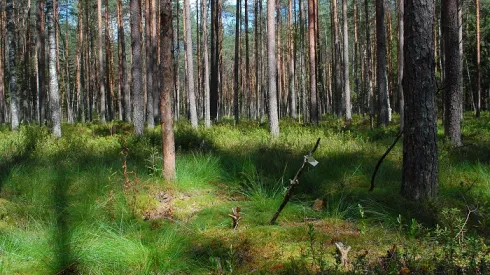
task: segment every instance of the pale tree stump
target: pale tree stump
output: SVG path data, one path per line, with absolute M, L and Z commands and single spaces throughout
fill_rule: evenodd
M 352 247 L 344 245 L 342 242 L 336 242 L 335 244 L 337 248 L 337 253 L 339 254 L 340 262 L 347 270 L 349 262 L 348 259 L 348 253 Z

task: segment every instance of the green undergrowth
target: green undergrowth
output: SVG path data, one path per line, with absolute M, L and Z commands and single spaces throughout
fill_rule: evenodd
M 54 139 L 46 128 L 23 125 L 19 131 L 12 132 L 3 127 L 0 133 L 0 274 L 315 274 L 319 273 L 394 274 L 409 272 L 420 274 L 484 274 L 489 271 L 490 183 L 490 116 L 486 113 L 478 120 L 467 114 L 463 126 L 463 147 L 451 148 L 439 131 L 440 199 L 420 204 L 408 201 L 400 195 L 402 149 L 401 141 L 386 158 L 377 174 L 374 192 L 368 192 L 374 166 L 398 133 L 396 122 L 384 129 L 370 129 L 367 118 L 357 117 L 348 125 L 336 118 L 325 118 L 317 128 L 290 120 L 281 121 L 281 138 L 270 140 L 268 125 L 245 120 L 236 127 L 232 120 L 225 120 L 208 129 L 193 130 L 187 122 L 179 121 L 175 126 L 177 177 L 175 182 L 162 181 L 161 129 L 148 129 L 144 136 L 132 136 L 132 127 L 124 123 L 63 125 L 63 139 Z M 318 137 L 322 139 L 314 157 L 319 163 L 315 168 L 308 165 L 295 188 L 292 199 L 284 209 L 275 225 L 268 224 L 283 199 L 287 186 L 303 162 L 304 155 L 311 150 Z M 339 265 L 335 245 L 339 241 L 351 247 L 348 267 Z M 229 216 L 235 207 L 240 207 L 241 219 L 235 231 Z

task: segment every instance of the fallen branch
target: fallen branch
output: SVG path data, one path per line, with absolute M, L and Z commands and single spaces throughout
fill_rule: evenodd
M 336 242 L 335 244 L 337 248 L 337 252 L 339 257 L 340 262 L 347 270 L 349 262 L 348 259 L 348 252 L 350 251 L 351 247 L 349 246 L 347 246 L 341 242 Z
M 236 230 L 238 223 L 241 218 L 240 214 L 240 210 L 241 210 L 239 206 L 232 208 L 232 214 L 228 214 L 229 217 L 232 218 L 233 222 L 233 229 Z
M 380 159 L 377 164 L 374 171 L 373 176 L 372 174 L 371 185 L 369 191 L 373 191 L 374 187 L 374 183 L 377 172 L 381 164 L 385 158 L 393 148 L 396 144 L 400 138 L 403 134 L 403 131 L 400 131 L 397 136 L 394 142 L 393 143 L 384 154 Z
M 307 163 L 311 161 L 315 161 L 312 158 L 313 153 L 317 150 L 318 147 L 320 142 L 320 138 L 319 137 L 314 147 L 308 154 L 304 156 L 304 160 L 302 165 L 298 171 L 297 172 L 294 178 L 291 180 L 287 190 L 284 198 L 280 206 L 274 215 L 270 222 L 271 225 L 275 224 L 276 221 L 280 213 L 283 209 L 290 199 L 292 194 L 292 190 L 299 182 L 299 177 L 302 173 Z M 317 163 L 313 164 L 311 165 L 317 165 L 315 164 Z

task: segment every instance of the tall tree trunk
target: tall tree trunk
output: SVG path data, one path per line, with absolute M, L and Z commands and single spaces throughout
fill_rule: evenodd
M 293 13 L 293 0 L 289 0 L 288 3 L 288 46 L 289 44 L 288 53 L 289 74 L 288 78 L 289 82 L 288 84 L 289 88 L 290 106 L 290 113 L 292 118 L 295 119 L 297 118 L 296 98 L 295 83 L 295 49 L 294 44 L 295 46 L 294 36 Z
M 78 121 L 84 122 L 84 106 L 83 102 L 82 79 L 82 50 L 84 41 L 83 36 L 83 19 L 82 4 L 81 0 L 78 4 L 78 10 L 77 35 L 76 58 L 76 70 L 75 74 L 76 80 L 76 105 L 75 110 Z
M 118 40 L 119 48 L 118 46 L 119 64 L 119 86 L 119 93 L 123 94 L 118 98 L 123 98 L 121 105 L 121 110 L 125 114 L 120 116 L 121 120 L 124 116 L 124 120 L 127 122 L 131 122 L 131 117 L 130 90 L 127 71 L 126 48 L 124 28 L 123 22 L 122 7 L 122 0 L 117 0 L 118 14 Z
M 246 95 L 247 101 L 247 115 L 250 120 L 251 117 L 252 102 L 251 81 L 250 67 L 249 48 L 249 36 L 248 13 L 248 4 L 247 6 L 248 1 L 244 1 L 245 16 L 244 20 L 245 28 L 245 90 L 244 94 Z
M 337 116 L 340 117 L 343 115 L 343 96 L 344 96 L 342 84 L 342 74 L 343 72 L 341 68 L 341 64 L 342 60 L 341 55 L 341 48 L 339 38 L 338 16 L 337 7 L 337 1 L 332 1 L 332 6 L 333 24 L 334 60 L 334 65 L 335 67 L 334 71 L 335 75 L 334 80 L 335 85 L 336 103 Z
M 209 65 L 208 43 L 207 16 L 207 8 L 206 1 L 201 1 L 202 11 L 202 34 L 203 38 L 202 45 L 203 66 L 204 82 L 204 115 L 205 127 L 208 128 L 211 126 L 210 105 L 210 100 Z
M 353 9 L 354 15 L 354 92 L 358 97 L 357 102 L 357 106 L 358 114 L 361 114 L 362 104 L 362 96 L 360 93 L 360 77 L 362 80 L 363 73 L 362 69 L 362 65 L 359 67 L 359 60 L 362 60 L 359 43 L 359 19 L 360 21 L 359 13 L 358 0 L 354 0 L 354 5 Z M 359 68 L 361 68 L 361 70 L 359 73 Z
M 2 123 L 6 122 L 6 112 L 5 93 L 4 70 L 4 60 L 5 48 L 4 39 L 5 35 L 4 28 L 4 12 L 0 10 L 0 32 L 2 36 L 0 39 L 0 47 L 1 45 L 0 54 L 0 123 Z M 0 0 L 0 9 L 3 9 L 3 2 L 4 1 Z
M 174 39 L 175 43 L 174 48 L 175 53 L 174 64 L 174 74 L 175 96 L 175 112 L 174 110 L 175 115 L 175 119 L 179 119 L 180 115 L 181 96 L 180 89 L 180 76 L 179 69 L 180 47 L 180 34 L 179 21 L 180 23 L 179 16 L 180 13 L 179 8 L 179 1 L 176 1 L 176 31 L 172 32 L 174 33 Z
M 239 120 L 239 74 L 238 76 L 239 68 L 239 58 L 240 58 L 239 54 L 240 40 L 239 41 L 240 33 L 240 0 L 237 0 L 236 12 L 235 35 L 235 44 L 234 67 L 234 101 L 233 99 L 234 107 L 234 115 L 235 123 L 238 124 Z
M 399 0 L 398 7 L 398 25 L 399 29 L 398 38 L 398 91 L 399 95 L 400 128 L 401 132 L 404 128 L 404 101 L 403 82 L 402 84 L 404 66 L 403 59 L 404 53 L 403 49 L 404 45 L 404 5 L 403 0 Z
M 144 105 L 142 85 L 142 78 L 141 35 L 140 22 L 141 24 L 141 8 L 137 0 L 130 0 L 130 17 L 132 60 L 132 83 L 133 113 L 134 133 L 137 135 L 142 135 L 144 131 Z
M 69 38 L 68 40 L 69 34 L 69 24 L 68 15 L 69 11 L 67 8 L 65 11 L 65 42 L 64 40 L 65 48 L 65 70 L 66 80 L 65 85 L 66 93 L 67 115 L 67 122 L 71 124 L 75 123 L 74 122 L 73 105 L 73 97 L 70 86 L 70 79 L 69 56 Z
M 350 121 L 352 119 L 351 104 L 350 87 L 349 64 L 349 48 L 348 29 L 347 0 L 342 0 L 343 20 L 343 32 L 344 46 L 343 50 L 344 66 L 343 65 L 344 73 L 344 99 L 345 117 L 346 121 Z
M 374 101 L 373 84 L 373 72 L 371 64 L 372 64 L 371 51 L 371 40 L 369 13 L 369 4 L 368 6 L 369 1 L 365 0 L 365 16 L 366 38 L 366 51 L 367 55 L 366 58 L 366 62 L 367 84 L 368 103 L 369 105 L 370 127 L 373 128 L 375 111 Z
M 10 110 L 11 126 L 12 130 L 17 130 L 19 126 L 19 109 L 18 100 L 17 79 L 16 72 L 17 74 L 16 63 L 16 48 L 17 50 L 16 42 L 14 38 L 15 27 L 14 20 L 14 14 L 13 0 L 7 0 L 6 4 L 7 26 L 7 41 L 9 48 L 9 60 L 8 64 L 9 70 L 10 97 Z
M 221 15 L 217 12 L 219 11 L 217 0 L 210 0 L 211 10 L 211 36 L 210 40 L 211 44 L 211 61 L 210 84 L 210 116 L 212 120 L 216 120 L 218 117 L 218 106 L 219 96 L 218 92 L 219 88 L 218 79 L 219 67 L 219 21 L 218 19 Z
M 172 89 L 173 85 L 169 85 L 172 81 L 173 77 L 172 66 L 172 42 L 173 38 L 172 29 L 172 5 L 170 0 L 161 0 L 160 5 L 160 20 L 161 60 L 161 69 L 162 81 L 160 96 L 160 108 L 162 139 L 163 161 L 163 175 L 164 179 L 171 181 L 176 179 L 175 160 L 175 146 L 173 129 L 172 106 L 172 97 L 173 93 Z
M 475 98 L 476 118 L 480 117 L 481 109 L 481 102 L 482 94 L 481 89 L 482 91 L 481 82 L 481 61 L 480 38 L 480 13 L 479 0 L 475 0 L 476 23 L 476 91 Z
M 307 103 L 307 95 L 305 75 L 306 75 L 306 59 L 305 42 L 306 38 L 305 33 L 305 22 L 306 20 L 304 3 L 303 0 L 299 0 L 299 10 L 300 16 L 299 14 L 300 27 L 299 25 L 300 31 L 300 66 L 299 64 L 300 70 L 300 92 L 302 101 L 303 121 L 305 123 L 310 120 L 308 118 Z
M 47 0 L 46 2 L 47 22 L 48 26 L 49 54 L 49 75 L 50 83 L 49 81 L 50 97 L 50 108 L 52 127 L 52 131 L 56 138 L 61 137 L 61 116 L 60 95 L 58 87 L 58 74 L 56 66 L 57 54 L 56 48 L 55 27 L 54 13 L 53 0 Z
M 146 119 L 148 124 L 148 128 L 153 129 L 155 125 L 154 117 L 153 110 L 154 112 L 153 104 L 154 102 L 153 97 L 154 93 L 153 74 L 152 67 L 153 69 L 153 63 L 157 63 L 156 57 L 152 51 L 152 22 L 151 16 L 152 10 L 151 11 L 152 3 L 150 3 L 158 0 L 145 0 L 145 18 L 146 22 L 145 27 L 145 36 L 146 68 L 146 77 L 147 97 L 146 104 L 147 102 L 146 113 Z
M 275 9 L 275 0 L 268 0 L 267 5 L 267 20 L 268 42 L 268 54 L 269 84 L 269 114 L 270 132 L 273 137 L 279 137 L 279 126 L 277 104 L 277 94 L 276 81 L 277 65 L 275 51 Z
M 445 136 L 449 139 L 453 146 L 458 146 L 462 145 L 461 138 L 461 111 L 463 95 L 461 79 L 462 63 L 460 53 L 459 32 L 458 0 L 442 0 L 441 5 L 441 16 L 442 36 L 444 41 L 445 75 L 444 89 L 445 97 L 444 95 L 445 115 L 444 124 Z
M 314 0 L 308 0 L 308 18 L 309 40 L 309 53 L 310 59 L 309 63 L 310 73 L 310 121 L 316 125 L 318 124 L 318 113 L 316 75 L 316 39 L 315 26 L 316 18 L 314 6 Z
M 389 99 L 387 83 L 387 54 L 386 41 L 385 18 L 385 13 L 384 0 L 376 0 L 376 58 L 377 60 L 376 65 L 377 83 L 377 87 L 379 95 L 379 110 L 378 123 L 384 127 L 388 125 L 390 108 L 389 103 Z
M 106 49 L 105 56 L 105 73 L 107 89 L 106 90 L 106 103 L 104 109 L 107 107 L 106 111 L 106 116 L 109 121 L 113 119 L 112 96 L 113 90 L 112 92 L 111 77 L 112 70 L 111 63 L 112 58 L 111 49 L 111 41 L 109 23 L 109 16 L 110 18 L 108 0 L 105 0 L 105 51 Z M 102 106 L 102 100 L 101 103 Z
M 97 4 L 98 26 L 98 52 L 99 74 L 100 100 L 100 119 L 101 123 L 105 123 L 106 119 L 106 108 L 105 104 L 106 100 L 105 101 L 106 96 L 105 85 L 105 64 L 103 50 L 103 40 L 102 17 L 102 0 L 97 0 Z
M 45 55 L 46 57 L 45 48 L 45 19 L 44 12 L 45 4 L 44 0 L 38 0 L 38 4 L 37 21 L 39 39 L 38 68 L 38 83 L 39 89 L 38 93 L 39 95 L 38 101 L 39 109 L 39 123 L 43 125 L 46 117 L 45 98 L 46 98 L 45 93 L 46 93 L 45 82 L 46 77 L 45 74 Z
M 186 31 L 185 36 L 186 49 L 187 65 L 187 69 L 186 73 L 188 81 L 187 82 L 187 87 L 189 99 L 189 103 L 190 121 L 193 128 L 197 130 L 198 124 L 197 112 L 196 103 L 196 99 L 194 85 L 194 77 L 193 54 L 192 39 L 191 30 L 190 7 L 189 0 L 184 0 L 185 22 Z
M 438 160 L 436 123 L 437 121 L 435 99 L 436 85 L 434 71 L 434 43 L 432 38 L 433 20 L 435 5 L 435 0 L 405 0 L 404 27 L 405 37 L 411 37 L 405 41 L 404 56 L 405 71 L 403 81 L 405 96 L 405 121 L 403 147 L 403 166 L 401 191 L 404 196 L 412 200 L 419 201 L 436 197 L 438 192 Z
M 259 12 L 259 0 L 255 0 L 254 9 L 255 16 L 254 21 L 255 37 L 254 41 L 255 45 L 255 99 L 255 106 L 254 119 L 258 119 L 260 111 L 259 112 L 260 106 L 260 95 L 262 91 L 261 86 L 262 79 L 261 78 L 261 67 L 259 55 L 261 51 L 260 47 L 261 43 L 258 38 L 261 37 L 261 31 L 260 29 L 262 16 Z

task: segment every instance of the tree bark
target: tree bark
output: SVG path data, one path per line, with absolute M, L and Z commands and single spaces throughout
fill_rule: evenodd
M 442 0 L 441 5 L 441 18 L 442 34 L 444 45 L 445 66 L 444 67 L 445 72 L 444 91 L 444 109 L 445 113 L 444 126 L 445 136 L 449 139 L 453 146 L 458 146 L 462 145 L 461 138 L 461 117 L 462 97 L 463 93 L 461 80 L 462 62 L 460 54 L 459 27 L 458 4 L 459 0 Z
M 14 15 L 13 0 L 7 0 L 6 4 L 7 26 L 7 42 L 9 46 L 9 55 L 8 59 L 10 92 L 10 112 L 11 126 L 12 130 L 17 130 L 19 126 L 19 109 L 18 98 L 16 68 L 16 48 L 17 50 L 16 42 L 14 38 L 15 27 L 14 20 Z
M 112 58 L 111 49 L 111 41 L 109 23 L 109 7 L 108 0 L 105 0 L 105 50 L 106 48 L 105 57 L 105 73 L 107 89 L 106 90 L 106 116 L 109 121 L 113 119 L 112 96 L 113 91 L 112 90 L 111 72 L 112 72 L 111 62 Z M 102 106 L 102 100 L 101 103 Z
M 190 121 L 193 128 L 197 130 L 198 124 L 197 112 L 196 103 L 196 98 L 194 86 L 194 77 L 193 56 L 192 39 L 191 30 L 190 7 L 189 0 L 184 0 L 185 22 L 185 36 L 187 64 L 187 69 L 186 73 L 187 77 L 187 87 L 189 99 L 189 103 Z
M 153 74 L 153 64 L 157 62 L 156 57 L 152 51 L 152 27 L 153 29 L 151 16 L 152 10 L 152 3 L 158 0 L 145 0 L 145 18 L 146 22 L 145 27 L 145 41 L 146 63 L 146 77 L 147 97 L 146 104 L 147 102 L 146 111 L 146 119 L 148 126 L 148 128 L 153 129 L 155 125 L 154 116 L 153 112 L 154 112 L 153 104 L 154 102 L 153 97 L 154 91 Z
M 337 116 L 340 117 L 343 115 L 343 108 L 342 99 L 344 94 L 342 90 L 342 74 L 343 72 L 341 68 L 341 48 L 339 38 L 339 34 L 337 5 L 337 1 L 332 1 L 332 5 L 331 9 L 333 20 L 333 30 L 334 64 L 335 67 L 334 72 L 334 77 L 336 100 L 336 106 Z
M 365 0 L 365 15 L 366 37 L 366 62 L 367 84 L 367 89 L 369 109 L 370 123 L 370 127 L 373 128 L 375 111 L 374 101 L 373 84 L 373 72 L 371 64 L 372 64 L 371 52 L 371 39 L 369 13 L 369 4 L 368 6 L 369 1 Z
M 390 113 L 389 99 L 387 83 L 387 54 L 386 41 L 385 18 L 385 13 L 384 0 L 376 0 L 376 55 L 377 63 L 376 61 L 377 86 L 379 97 L 379 107 L 378 124 L 384 127 L 388 125 L 389 121 L 389 111 Z
M 436 123 L 437 121 L 435 99 L 436 85 L 434 71 L 434 43 L 432 37 L 434 18 L 435 0 L 405 0 L 404 27 L 405 37 L 411 37 L 405 42 L 404 55 L 405 68 L 403 81 L 405 96 L 405 118 L 403 152 L 403 166 L 401 191 L 404 196 L 412 200 L 419 201 L 436 197 L 438 193 L 438 160 Z
M 239 68 L 240 64 L 239 60 L 240 56 L 239 52 L 240 44 L 240 12 L 241 6 L 240 8 L 241 1 L 237 0 L 236 13 L 235 33 L 235 37 L 234 68 L 234 84 L 233 88 L 234 94 L 234 101 L 233 99 L 234 107 L 234 115 L 235 123 L 238 124 L 239 122 L 239 107 L 240 109 L 239 102 Z
M 123 22 L 122 7 L 122 0 L 117 0 L 118 14 L 118 40 L 119 48 L 118 46 L 119 64 L 119 93 L 121 93 L 120 99 L 121 103 L 121 109 L 123 114 L 119 116 L 121 120 L 123 117 L 126 122 L 131 122 L 131 116 L 130 91 L 127 71 L 126 48 L 124 28 Z
M 348 29 L 347 0 L 342 0 L 343 20 L 343 32 L 344 46 L 343 50 L 344 54 L 344 69 L 344 99 L 345 117 L 346 121 L 350 122 L 352 118 L 351 103 L 350 87 L 349 64 L 349 48 Z
M 210 0 L 211 10 L 211 36 L 210 40 L 211 44 L 211 60 L 210 83 L 210 116 L 212 120 L 216 120 L 218 117 L 218 102 L 219 96 L 218 92 L 219 88 L 218 79 L 219 67 L 219 22 L 218 18 L 221 16 L 218 12 L 219 10 L 217 0 Z
M 399 29 L 398 38 L 398 83 L 399 101 L 400 123 L 400 131 L 403 131 L 404 125 L 404 101 L 403 82 L 402 84 L 404 67 L 403 59 L 404 53 L 403 49 L 404 45 L 404 19 L 403 21 L 404 13 L 404 5 L 403 0 L 399 0 L 398 7 L 398 25 Z
M 478 118 L 480 117 L 481 109 L 481 100 L 482 96 L 481 89 L 481 66 L 480 33 L 480 13 L 479 0 L 475 0 L 476 22 L 476 78 L 476 84 L 475 105 L 476 117 Z
M 97 4 L 98 26 L 98 53 L 99 73 L 99 77 L 100 99 L 100 119 L 101 123 L 105 123 L 106 119 L 106 102 L 105 79 L 105 63 L 103 49 L 103 40 L 102 17 L 102 0 L 97 0 Z
M 4 12 L 0 10 L 0 33 L 2 34 L 2 38 L 0 38 L 0 44 L 2 47 L 2 49 L 0 49 L 0 123 L 2 123 L 6 122 L 6 111 L 5 92 L 4 71 L 4 53 L 5 49 L 4 46 L 5 46 L 3 37 L 5 36 L 4 27 Z M 0 0 L 0 9 L 4 8 L 3 7 L 3 2 L 4 1 Z
M 270 130 L 272 137 L 278 137 L 280 133 L 279 126 L 277 104 L 276 72 L 277 66 L 275 51 L 275 9 L 276 4 L 274 0 L 268 0 L 267 5 L 267 14 L 268 48 L 268 56 L 269 84 L 269 118 Z
M 292 118 L 295 119 L 297 118 L 296 96 L 295 81 L 295 41 L 294 36 L 293 13 L 293 0 L 289 0 L 288 3 L 288 42 L 289 48 L 288 55 L 289 63 L 288 61 L 289 67 L 289 74 L 288 78 L 289 82 L 288 84 L 289 88 L 290 106 L 290 113 Z
M 316 71 L 316 39 L 315 26 L 316 18 L 314 6 L 314 0 L 308 0 L 308 18 L 309 40 L 309 53 L 310 59 L 309 63 L 310 73 L 310 121 L 316 125 L 318 125 L 318 113 L 317 94 Z
M 50 80 L 49 84 L 50 94 L 50 108 L 52 127 L 52 132 L 56 138 L 61 138 L 61 116 L 60 95 L 58 85 L 58 74 L 56 64 L 57 57 L 55 32 L 56 28 L 55 29 L 54 11 L 53 0 L 47 0 L 46 2 L 47 22 L 48 26 L 49 54 L 49 76 Z
M 202 47 L 204 84 L 204 117 L 205 127 L 207 128 L 211 127 L 210 104 L 209 66 L 208 42 L 207 18 L 207 8 L 206 1 L 201 1 L 202 9 L 202 37 L 203 35 Z
M 142 135 L 144 131 L 144 107 L 142 85 L 142 78 L 141 37 L 141 31 L 140 27 L 141 19 L 141 8 L 137 0 L 130 0 L 130 16 L 131 38 L 132 60 L 132 84 L 133 106 L 133 113 L 134 133 L 137 135 Z
M 175 162 L 175 146 L 173 129 L 172 106 L 173 85 L 171 84 L 173 79 L 172 44 L 173 37 L 172 28 L 172 1 L 168 0 L 160 0 L 160 31 L 161 49 L 161 73 L 162 77 L 161 81 L 160 104 L 160 108 L 162 139 L 163 161 L 163 175 L 164 179 L 171 181 L 176 179 Z

